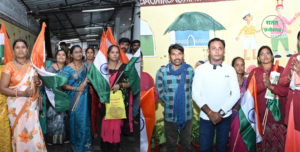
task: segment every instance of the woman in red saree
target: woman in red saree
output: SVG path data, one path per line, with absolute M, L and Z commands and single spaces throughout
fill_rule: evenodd
M 99 97 L 96 92 L 93 88 L 94 87 L 90 86 L 90 92 L 92 96 L 91 114 L 92 127 L 94 136 L 95 137 L 97 137 L 97 133 L 98 123 L 97 123 L 99 119 L 99 105 L 100 101 Z M 94 49 L 90 47 L 86 49 L 86 62 L 89 63 L 89 67 L 93 64 L 95 53 Z
M 299 53 L 292 56 L 291 56 L 282 75 L 280 80 L 279 81 L 280 84 L 286 86 L 287 88 L 288 93 L 288 97 L 285 109 L 285 114 L 286 116 L 284 121 L 288 128 L 287 132 L 285 152 L 299 152 L 300 150 L 300 118 L 299 120 L 300 114 L 300 89 L 297 88 L 295 89 L 290 88 L 291 80 L 293 80 L 295 75 L 298 74 L 299 77 L 300 75 L 300 64 L 299 59 L 296 58 L 300 55 Z M 300 30 L 297 37 L 298 45 L 298 49 L 300 49 Z
M 287 93 L 287 87 L 280 85 L 271 84 L 269 79 L 271 72 L 275 67 L 273 63 L 274 60 L 273 53 L 270 47 L 266 46 L 262 46 L 259 50 L 257 55 L 258 63 L 261 64 L 259 67 L 253 69 L 249 75 L 247 80 L 249 83 L 255 71 L 255 75 L 257 90 L 257 98 L 259 115 L 261 124 L 266 117 L 266 125 L 262 124 L 262 129 L 265 130 L 262 138 L 263 138 L 262 142 L 256 144 L 256 151 L 272 151 L 283 152 L 285 147 L 286 131 L 286 126 L 284 125 L 285 111 L 285 106 L 287 98 L 286 99 Z M 266 91 L 268 88 L 272 93 L 279 96 L 280 107 L 281 113 L 281 120 L 275 121 L 274 117 L 267 107 L 267 100 L 265 97 Z M 278 73 L 282 75 L 284 68 L 278 65 Z M 267 109 L 269 114 L 267 114 L 265 118 L 266 111 Z M 247 86 L 248 89 L 248 83 Z
M 9 114 L 10 125 L 12 129 L 12 147 L 14 152 L 21 151 L 21 152 L 25 151 L 32 152 L 40 151 L 47 152 L 46 147 L 44 139 L 39 120 L 39 113 L 37 97 L 39 96 L 39 91 L 37 87 L 43 85 L 39 78 L 34 74 L 36 73 L 29 59 L 25 59 L 28 53 L 28 48 L 27 44 L 24 40 L 18 39 L 13 44 L 13 48 L 16 59 L 7 63 L 3 69 L 2 74 L 0 86 L 0 90 L 1 94 L 8 96 L 7 101 L 8 106 Z

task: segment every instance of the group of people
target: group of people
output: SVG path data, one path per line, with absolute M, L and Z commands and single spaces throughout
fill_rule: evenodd
M 245 73 L 245 62 L 243 58 L 237 57 L 232 60 L 232 65 L 229 65 L 222 61 L 225 53 L 225 41 L 218 38 L 210 39 L 208 44 L 209 54 L 209 61 L 201 65 L 196 64 L 196 70 L 191 66 L 184 62 L 184 48 L 178 44 L 172 44 L 168 49 L 170 63 L 162 67 L 157 71 L 155 84 L 159 98 L 164 104 L 164 121 L 166 141 L 165 147 L 167 152 L 178 151 L 176 146 L 178 137 L 180 137 L 181 147 L 181 152 L 189 152 L 191 143 L 190 139 L 193 125 L 192 120 L 193 115 L 192 102 L 192 98 L 200 109 L 200 121 L 199 134 L 200 152 L 208 152 L 212 151 L 213 141 L 216 133 L 216 144 L 218 152 L 226 152 L 229 144 L 231 151 L 237 151 L 242 152 L 248 150 L 241 136 L 239 122 L 239 112 L 240 105 L 249 85 L 249 81 L 255 76 L 256 82 L 256 93 L 260 123 L 264 120 L 266 124 L 261 124 L 263 130 L 262 141 L 256 144 L 256 151 L 299 151 L 299 143 L 300 135 L 300 121 L 298 120 L 300 104 L 299 103 L 299 82 L 295 82 L 293 78 L 300 74 L 300 62 L 297 58 L 300 54 L 295 54 L 291 56 L 285 68 L 280 66 L 277 68 L 280 75 L 278 84 L 271 83 L 270 78 L 271 71 L 275 71 L 274 58 L 273 52 L 269 46 L 261 46 L 257 54 L 258 67 L 253 69 L 250 73 Z M 267 100 L 265 96 L 267 90 L 279 97 L 279 104 L 281 115 L 281 119 L 275 119 L 270 111 L 266 117 L 267 105 Z M 300 47 L 300 31 L 297 36 L 298 50 Z M 292 83 L 297 86 L 296 89 L 290 89 Z M 286 139 L 292 139 L 287 142 Z
M 96 53 L 94 48 L 87 48 L 84 60 L 81 46 L 75 45 L 68 49 L 65 43 L 61 43 L 61 49 L 57 51 L 53 60 L 54 61 L 46 60 L 45 64 L 47 72 L 63 75 L 67 78 L 67 83 L 57 88 L 67 93 L 69 101 L 69 109 L 66 111 L 58 112 L 47 98 L 46 90 L 41 79 L 37 74 L 31 62 L 27 57 L 29 52 L 27 42 L 21 39 L 16 40 L 12 45 L 15 58 L 11 61 L 0 67 L 1 76 L 0 89 L 1 96 L 0 101 L 2 108 L 8 110 L 8 115 L 2 115 L 5 117 L 0 119 L 0 123 L 5 124 L 6 128 L 1 128 L 7 133 L 1 142 L 4 145 L 8 145 L 4 151 L 20 151 L 24 152 L 43 151 L 47 151 L 46 145 L 70 143 L 73 151 L 84 152 L 92 151 L 92 141 L 97 135 L 98 121 L 100 118 L 101 124 L 101 143 L 99 143 L 102 151 L 109 152 L 116 152 L 120 150 L 121 134 L 132 135 L 133 129 L 129 117 L 129 113 L 132 113 L 134 122 L 139 121 L 139 100 L 132 98 L 129 79 L 123 72 L 127 65 L 119 61 L 120 51 L 128 52 L 127 51 L 131 42 L 127 37 L 120 40 L 122 50 L 116 45 L 111 45 L 107 51 L 107 56 L 110 80 L 116 84 L 111 87 L 111 91 L 116 91 L 121 90 L 126 111 L 126 119 L 105 120 L 105 104 L 101 102 L 95 90 L 87 77 L 89 69 L 93 63 Z M 140 43 L 137 39 L 131 48 L 133 54 L 139 49 Z M 134 100 L 133 105 L 133 110 L 129 112 L 129 100 Z M 122 46 L 125 40 L 127 46 Z M 110 77 L 116 73 L 117 77 Z

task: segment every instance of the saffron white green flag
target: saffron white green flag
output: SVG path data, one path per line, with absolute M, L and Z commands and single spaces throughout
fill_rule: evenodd
M 104 30 L 103 31 L 101 42 L 100 49 L 97 54 L 93 63 L 87 75 L 88 78 L 92 84 L 100 99 L 101 103 L 107 102 L 108 104 L 109 102 L 110 96 L 109 77 L 108 67 L 107 56 L 107 49 L 108 49 L 106 41 L 106 36 Z
M 133 56 L 125 68 L 124 72 L 129 79 L 129 81 L 132 91 L 133 95 L 137 94 L 140 90 L 140 49 L 138 49 L 138 50 Z
M 240 133 L 245 144 L 249 152 L 256 151 L 256 143 L 258 143 L 263 140 L 262 139 L 262 131 L 261 126 L 258 109 L 257 96 L 257 90 L 255 76 L 255 71 L 249 83 L 249 85 L 245 94 L 241 102 L 241 107 L 240 107 L 238 116 L 239 116 L 240 129 Z
M 34 45 L 31 56 L 31 61 L 34 68 L 35 68 L 41 79 L 45 88 L 48 98 L 50 102 L 56 110 L 58 112 L 66 111 L 69 110 L 69 102 L 68 95 L 65 93 L 57 89 L 57 87 L 59 87 L 67 83 L 67 79 L 65 76 L 48 72 L 46 71 L 44 63 L 45 61 L 45 39 L 44 34 L 46 25 L 47 24 L 43 23 L 41 31 Z

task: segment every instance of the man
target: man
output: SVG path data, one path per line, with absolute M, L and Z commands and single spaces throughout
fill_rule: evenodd
M 286 25 L 290 25 L 300 16 L 300 12 L 296 13 L 294 18 L 291 20 L 290 21 L 286 19 L 283 15 L 283 4 L 278 4 L 278 0 L 277 3 L 276 10 L 278 14 L 278 16 L 273 20 L 278 22 L 278 25 L 273 25 L 273 28 L 281 29 L 280 33 L 279 31 L 271 32 L 271 43 L 272 49 L 274 53 L 274 57 L 277 58 L 281 58 L 281 55 L 278 54 L 278 46 L 280 41 L 286 53 L 287 58 L 288 57 L 290 57 L 293 55 L 289 53 L 289 47 L 288 34 L 292 33 L 291 32 L 291 30 L 288 30 L 286 26 Z
M 216 128 L 217 138 L 217 144 L 216 142 L 218 152 L 226 152 L 231 120 L 232 108 L 238 100 L 240 96 L 239 87 L 237 76 L 234 68 L 227 64 L 221 61 L 225 53 L 225 42 L 219 38 L 215 38 L 209 41 L 208 45 L 210 57 L 210 61 L 205 63 L 202 65 L 197 67 L 193 81 L 192 89 L 192 95 L 193 99 L 200 108 L 201 109 L 200 116 L 200 127 L 199 131 L 200 135 L 200 152 L 210 152 L 212 149 L 212 147 L 215 131 Z
M 178 44 L 174 44 L 169 47 L 168 54 L 169 52 L 169 58 L 171 62 L 167 65 L 162 67 L 157 71 L 156 80 L 156 86 L 158 93 L 159 97 L 164 104 L 164 121 L 166 141 L 166 152 L 172 152 L 177 151 L 176 146 L 179 133 L 181 144 L 181 152 L 190 152 L 190 140 L 192 128 L 192 116 L 191 89 L 194 72 L 192 67 L 184 62 L 184 48 Z
M 256 30 L 254 26 L 249 23 L 253 20 L 253 16 L 250 13 L 246 12 L 243 14 L 243 18 L 246 22 L 247 20 L 247 25 L 244 26 L 240 31 L 237 37 L 236 38 L 237 42 L 239 39 L 239 37 L 244 30 L 245 32 L 245 36 L 243 44 L 244 54 L 244 59 L 246 60 L 250 60 L 249 56 L 248 58 L 247 55 L 247 51 L 250 47 L 253 51 L 253 59 L 256 59 L 256 51 L 257 45 L 255 37 L 255 33 L 257 33 L 261 31 L 262 30 Z
M 68 53 L 69 48 L 67 46 L 66 48 L 66 43 L 65 42 L 61 42 L 60 44 L 60 48 L 66 52 L 67 55 Z
M 131 41 L 127 38 L 121 38 L 119 41 L 119 45 L 124 52 L 125 52 L 127 57 L 128 57 L 129 61 L 132 57 L 132 54 L 128 53 L 127 52 L 128 49 L 130 45 Z
M 133 56 L 135 54 L 140 47 L 140 41 L 138 40 L 133 40 L 132 43 L 131 48 L 132 52 L 131 52 Z

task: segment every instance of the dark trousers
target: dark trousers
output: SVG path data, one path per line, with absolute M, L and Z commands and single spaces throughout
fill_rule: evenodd
M 180 131 L 180 135 L 178 132 L 177 128 L 177 124 L 172 122 L 164 121 L 165 130 L 166 142 L 166 151 L 169 152 L 177 152 L 177 145 L 178 133 L 180 137 L 181 148 L 181 152 L 190 152 L 190 148 L 191 142 L 190 142 L 192 127 L 192 119 L 185 122 L 185 128 Z
M 200 119 L 199 134 L 200 132 L 200 152 L 210 152 L 212 151 L 212 147 L 215 131 L 216 129 L 216 138 L 217 152 L 226 152 L 227 150 L 227 145 L 229 136 L 229 132 L 231 123 L 231 118 L 230 116 L 226 118 L 224 118 L 216 125 L 215 125 L 209 120 L 205 120 L 201 118 Z

